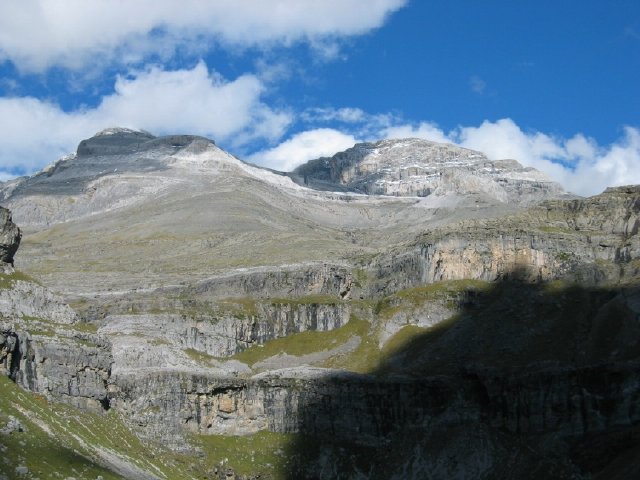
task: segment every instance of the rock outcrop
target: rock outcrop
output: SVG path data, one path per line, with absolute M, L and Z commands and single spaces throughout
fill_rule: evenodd
M 0 263 L 3 269 L 6 271 L 6 266 L 13 266 L 14 256 L 19 246 L 21 238 L 21 233 L 18 227 L 13 222 L 11 212 L 5 208 L 0 207 Z
M 303 184 L 318 188 L 348 190 L 374 195 L 416 196 L 425 197 L 432 195 L 441 197 L 458 195 L 468 197 L 476 201 L 513 202 L 523 205 L 536 203 L 543 199 L 563 196 L 564 192 L 560 185 L 553 182 L 540 171 L 524 167 L 514 160 L 491 161 L 483 153 L 445 144 L 416 139 L 400 139 L 358 144 L 351 148 L 332 157 L 313 160 L 295 169 L 293 177 Z
M 0 316 L 7 318 L 22 318 L 42 319 L 59 324 L 72 324 L 78 322 L 78 317 L 74 311 L 56 295 L 46 288 L 26 280 L 15 280 L 10 276 L 5 281 L 9 284 L 8 288 L 0 288 Z
M 254 303 L 247 309 L 230 303 L 231 310 L 196 314 L 159 314 L 115 315 L 107 317 L 98 333 L 111 339 L 114 346 L 114 371 L 133 371 L 143 368 L 197 368 L 190 362 L 179 361 L 181 350 L 191 349 L 204 355 L 221 359 L 231 356 L 248 348 L 262 345 L 268 341 L 303 332 L 328 332 L 346 325 L 350 317 L 350 305 L 342 302 L 320 303 L 306 300 L 306 302 L 285 301 L 270 303 Z M 167 354 L 167 348 L 175 352 Z
M 107 383 L 113 361 L 111 356 L 110 345 L 105 339 L 85 330 L 87 326 L 78 324 L 79 320 L 75 312 L 56 295 L 44 287 L 35 283 L 12 269 L 13 257 L 18 248 L 21 235 L 19 230 L 11 221 L 11 213 L 0 207 L 0 214 L 4 220 L 2 231 L 2 259 L 8 266 L 2 276 L 0 291 L 0 373 L 8 376 L 23 388 L 72 405 L 96 411 L 108 409 Z
M 101 412 L 109 409 L 108 388 L 112 359 L 110 345 L 104 339 L 91 334 L 85 334 L 61 329 L 55 330 L 38 330 L 42 325 L 24 324 L 10 326 L 0 322 L 0 374 L 5 373 L 13 380 L 27 390 L 44 395 L 48 398 L 97 412 Z
M 598 285 L 636 278 L 640 272 L 640 237 L 638 233 L 640 222 L 640 190 L 636 185 L 609 189 L 601 194 L 587 199 L 545 202 L 524 212 L 489 220 L 466 221 L 451 227 L 446 227 L 424 234 L 412 248 L 398 249 L 382 256 L 370 265 L 370 277 L 376 280 L 370 283 L 368 296 L 386 295 L 398 290 L 445 280 L 476 279 L 491 281 L 516 273 L 534 281 L 560 279 L 571 279 L 583 285 Z

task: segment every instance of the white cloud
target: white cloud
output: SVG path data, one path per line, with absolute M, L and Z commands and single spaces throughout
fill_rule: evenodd
M 640 130 L 632 127 L 625 127 L 624 136 L 612 145 L 602 149 L 594 156 L 590 157 L 586 156 L 579 159 L 574 172 L 572 172 L 564 182 L 568 185 L 574 185 L 577 192 L 581 187 L 586 193 L 602 191 L 606 186 L 640 184 Z
M 633 127 L 625 127 L 623 136 L 611 145 L 600 146 L 593 140 L 579 133 L 568 139 L 558 138 L 539 132 L 524 132 L 512 119 L 502 119 L 495 122 L 484 121 L 479 127 L 461 127 L 448 135 L 452 140 L 462 146 L 480 151 L 493 159 L 513 158 L 525 165 L 539 169 L 564 186 L 568 190 L 581 195 L 591 195 L 601 192 L 608 186 L 640 183 L 640 130 Z
M 54 65 L 77 69 L 89 63 L 113 61 L 138 61 L 146 55 L 155 54 L 164 57 L 172 55 L 178 46 L 192 49 L 205 48 L 215 43 L 244 48 L 258 46 L 262 48 L 277 44 L 289 45 L 295 42 L 304 41 L 321 46 L 326 56 L 328 49 L 336 56 L 335 41 L 341 37 L 363 34 L 382 25 L 387 16 L 404 5 L 407 0 L 249 0 L 182 0 L 178 2 L 171 0 L 23 0 L 0 2 L 0 59 L 9 59 L 21 69 L 28 71 L 42 71 Z
M 431 141 L 443 143 L 452 143 L 452 141 L 436 124 L 427 122 L 422 122 L 417 125 L 403 124 L 395 125 L 387 127 L 381 130 L 380 135 L 381 138 L 418 138 Z
M 370 116 L 360 109 L 347 107 L 337 109 L 326 107 L 324 108 L 311 108 L 302 113 L 301 118 L 307 122 L 326 122 L 337 121 L 345 123 L 357 123 L 369 118 Z
M 329 156 L 353 146 L 358 141 L 352 136 L 333 129 L 321 128 L 299 133 L 271 149 L 256 153 L 249 157 L 249 160 L 257 164 L 283 171 L 290 171 L 309 160 L 325 156 Z
M 124 77 L 117 77 L 114 94 L 106 96 L 96 108 L 66 112 L 56 105 L 33 98 L 0 98 L 0 129 L 3 133 L 3 147 L 0 151 L 0 170 L 9 171 L 20 168 L 30 172 L 47 164 L 63 154 L 74 150 L 79 141 L 106 127 L 117 126 L 146 129 L 157 134 L 182 133 L 202 135 L 233 145 L 238 145 L 256 139 L 276 140 L 280 138 L 291 121 L 291 114 L 286 111 L 274 110 L 261 100 L 264 88 L 259 79 L 252 75 L 243 75 L 230 82 L 209 71 L 202 61 L 192 69 L 169 71 L 153 68 Z
M 133 79 L 118 77 L 115 86 L 115 93 L 105 98 L 92 115 L 100 119 L 105 118 L 119 124 L 125 122 L 158 133 L 179 131 L 227 140 L 233 135 L 244 135 L 246 139 L 257 136 L 272 140 L 280 137 L 291 119 L 287 112 L 276 112 L 259 100 L 264 88 L 260 80 L 253 75 L 242 75 L 230 83 L 215 73 L 210 75 L 204 62 L 200 62 L 191 70 L 164 71 L 156 67 L 137 73 Z
M 65 153 L 69 152 L 79 139 L 87 136 L 76 115 L 64 113 L 58 106 L 44 102 L 34 98 L 0 98 L 0 129 L 3 133 L 2 149 L 0 149 L 0 169 L 5 171 L 17 169 L 29 173 L 49 163 Z

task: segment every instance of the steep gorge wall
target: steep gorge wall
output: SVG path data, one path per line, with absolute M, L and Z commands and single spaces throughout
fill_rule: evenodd
M 86 409 L 101 411 L 109 408 L 108 385 L 113 360 L 108 342 L 96 335 L 84 334 L 77 336 L 52 335 L 48 334 L 43 335 L 33 334 L 28 326 L 16 327 L 0 323 L 0 374 L 6 374 L 25 389 Z
M 160 314 L 114 315 L 107 317 L 100 333 L 107 336 L 127 335 L 152 338 L 170 343 L 182 348 L 194 349 L 217 358 L 227 357 L 239 352 L 250 346 L 262 344 L 270 340 L 305 331 L 330 331 L 341 327 L 349 321 L 351 308 L 349 304 L 336 301 L 335 303 L 294 303 L 284 301 L 280 303 L 255 303 L 250 312 L 224 313 L 213 314 L 199 313 L 188 316 L 184 314 Z
M 382 255 L 369 265 L 368 270 L 371 281 L 365 295 L 374 297 L 387 295 L 399 290 L 444 280 L 475 279 L 492 281 L 514 273 L 531 281 L 549 280 L 561 278 L 589 285 L 617 282 L 636 277 L 640 272 L 640 238 L 638 234 L 640 226 L 640 186 L 610 188 L 600 196 L 579 200 L 546 202 L 525 212 L 494 220 L 477 220 L 427 233 L 412 246 Z
M 470 370 L 462 377 L 427 377 L 419 380 L 379 378 L 373 376 L 328 374 L 311 379 L 309 372 L 301 377 L 280 377 L 277 373 L 251 379 L 223 379 L 177 373 L 160 373 L 140 379 L 134 376 L 117 377 L 113 403 L 148 437 L 164 441 L 176 441 L 185 430 L 205 434 L 246 434 L 265 429 L 289 433 L 299 432 L 367 445 L 383 445 L 393 434 L 421 430 L 439 425 L 459 426 L 481 423 L 512 433 L 538 435 L 552 432 L 569 437 L 616 427 L 626 427 L 640 422 L 640 386 L 637 372 L 638 365 L 633 363 L 584 368 L 545 368 L 506 375 L 502 371 Z

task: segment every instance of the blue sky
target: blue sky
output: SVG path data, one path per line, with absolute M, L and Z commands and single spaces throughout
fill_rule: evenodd
M 0 4 L 0 178 L 32 173 L 74 149 L 79 141 L 106 127 L 117 126 L 146 129 L 155 134 L 182 133 L 205 135 L 239 157 L 285 171 L 309 159 L 343 150 L 358 141 L 409 136 L 450 142 L 482 151 L 492 158 L 512 158 L 542 170 L 574 192 L 593 195 L 608 185 L 640 183 L 640 7 L 638 0 L 552 2 L 384 0 L 184 0 L 180 2 L 165 0 L 27 0 Z

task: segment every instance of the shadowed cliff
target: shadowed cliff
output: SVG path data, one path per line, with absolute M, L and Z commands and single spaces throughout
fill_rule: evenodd
M 608 478 L 637 478 L 640 474 L 640 463 L 636 459 L 640 449 L 640 288 L 636 285 L 590 288 L 560 283 L 527 283 L 522 272 L 514 272 L 483 291 L 469 290 L 462 295 L 459 314 L 402 344 L 369 375 L 336 376 L 324 379 L 324 386 L 299 405 L 302 436 L 289 450 L 297 461 L 288 478 Z

